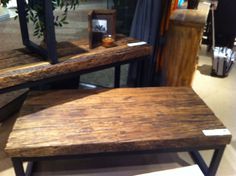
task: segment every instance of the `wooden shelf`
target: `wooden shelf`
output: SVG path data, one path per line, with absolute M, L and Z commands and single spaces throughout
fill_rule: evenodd
M 7 52 L 0 53 L 0 89 L 4 89 L 29 83 L 33 83 L 37 81 L 68 74 L 73 73 L 77 73 L 88 70 L 119 63 L 125 62 L 129 62 L 137 58 L 138 58 L 150 55 L 152 49 L 150 45 L 146 45 L 131 47 L 127 46 L 127 43 L 136 41 L 138 41 L 132 38 L 122 37 L 118 37 L 116 42 L 116 46 L 111 48 L 105 48 L 101 46 L 97 48 L 93 49 L 89 49 L 88 41 L 84 40 L 58 43 L 57 50 L 58 54 L 59 62 L 58 64 L 52 65 L 47 61 L 45 61 L 37 55 L 30 52 L 25 49 L 20 49 L 14 50 Z

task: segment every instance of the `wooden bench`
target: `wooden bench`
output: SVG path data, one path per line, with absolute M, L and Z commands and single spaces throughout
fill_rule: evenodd
M 141 66 L 144 59 L 151 55 L 152 49 L 151 45 L 132 46 L 134 47 L 127 46 L 127 43 L 137 42 L 138 40 L 132 38 L 121 36 L 117 36 L 117 39 L 115 43 L 116 46 L 111 48 L 106 48 L 101 46 L 94 49 L 89 49 L 89 45 L 87 40 L 83 40 L 67 42 L 62 42 L 57 44 L 57 48 L 59 63 L 53 65 L 36 54 L 30 52 L 24 48 L 0 53 L 0 93 L 21 88 L 26 88 L 49 82 L 66 79 L 67 78 L 79 77 L 80 74 L 82 74 L 99 70 L 106 68 L 115 67 L 115 87 L 119 87 L 120 69 L 120 65 L 133 62 L 138 62 Z M 142 73 L 142 70 L 138 71 Z
M 171 152 L 184 151 L 189 152 L 204 174 L 209 176 L 213 176 L 216 172 L 226 145 L 230 143 L 231 138 L 231 134 L 215 134 L 211 136 L 205 136 L 202 130 L 225 129 L 225 127 L 217 118 L 214 114 L 191 88 L 127 88 L 123 89 L 85 90 L 65 90 L 41 92 L 31 92 L 23 106 L 20 116 L 17 120 L 9 137 L 5 150 L 12 159 L 15 170 L 17 176 L 25 176 L 22 164 L 23 161 L 35 161 L 51 159 L 68 158 L 110 154 L 123 154 L 151 152 Z M 209 168 L 206 164 L 198 151 L 213 149 L 214 153 Z

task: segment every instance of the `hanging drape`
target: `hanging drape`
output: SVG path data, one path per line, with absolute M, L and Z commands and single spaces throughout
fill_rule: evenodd
M 236 35 L 236 1 L 234 0 L 222 0 L 221 2 L 220 0 L 217 8 L 215 12 L 215 19 L 216 45 L 219 46 L 233 48 L 234 46 L 235 39 Z
M 158 42 L 159 37 L 160 25 L 162 14 L 162 0 L 138 0 L 134 17 L 131 29 L 130 36 L 146 42 L 152 45 L 153 47 L 153 52 L 151 56 L 145 62 L 143 66 L 144 66 L 144 71 L 145 73 L 142 79 L 144 84 L 145 85 L 149 85 L 151 81 L 153 73 L 155 67 L 156 57 L 156 48 L 158 47 L 159 41 Z M 129 69 L 128 81 L 130 85 L 135 79 L 137 65 L 135 64 L 131 64 L 129 68 Z

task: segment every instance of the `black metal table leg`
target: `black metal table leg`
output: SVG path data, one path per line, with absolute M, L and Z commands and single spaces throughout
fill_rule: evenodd
M 33 171 L 34 162 L 28 162 L 27 167 L 25 172 L 23 166 L 23 161 L 19 158 L 12 158 L 12 161 L 15 173 L 16 176 L 31 176 Z
M 220 162 L 222 158 L 223 152 L 224 154 L 225 147 L 221 147 L 223 148 L 216 149 L 214 152 L 209 168 L 207 174 L 207 176 L 215 176 L 216 173 L 219 166 Z
M 25 172 L 24 171 L 23 165 L 23 161 L 17 158 L 12 158 L 12 161 L 15 173 L 16 176 L 26 176 Z
M 141 60 L 137 62 L 136 78 L 136 87 L 143 87 L 144 85 L 143 86 L 144 71 L 144 62 L 145 61 Z
M 52 160 L 65 159 L 71 159 L 76 158 L 76 159 L 80 158 L 96 156 L 92 154 L 92 155 L 74 155 L 49 157 L 29 158 L 12 158 L 13 165 L 15 172 L 16 176 L 31 176 L 33 172 L 33 166 L 34 162 L 43 160 L 47 160 L 52 159 Z M 218 147 L 213 150 L 215 150 L 210 163 L 209 168 L 207 165 L 201 155 L 198 151 L 197 149 L 189 150 L 191 152 L 189 152 L 191 156 L 195 162 L 200 168 L 205 176 L 215 176 L 216 173 L 223 155 L 225 148 L 225 146 L 218 146 Z M 28 162 L 28 166 L 25 172 L 23 166 L 23 161 L 31 161 L 33 162 Z M 126 153 L 116 153 L 116 155 L 120 155 L 123 154 L 127 155 L 128 153 L 124 152 Z M 107 154 L 102 153 L 101 154 L 97 154 L 97 156 L 104 156 Z M 128 154 L 137 154 L 136 152 L 132 152 Z M 171 150 L 171 152 L 178 152 L 175 150 Z M 153 153 L 153 151 L 145 151 L 148 153 L 151 152 Z M 108 157 L 112 153 L 107 153 Z M 167 151 L 169 150 L 165 151 L 163 152 L 169 152 Z M 111 155 L 115 155 L 114 153 Z M 164 151 L 159 151 L 162 152 Z
M 47 52 L 48 58 L 50 59 L 52 64 L 56 64 L 58 62 L 57 57 L 56 42 L 55 35 L 54 18 L 53 11 L 52 2 L 47 0 L 44 0 L 44 4 L 45 22 L 46 34 Z
M 209 176 L 215 176 L 216 173 L 218 168 L 223 154 L 225 149 L 225 146 L 220 147 L 216 148 L 213 155 L 209 166 L 207 166 L 207 165 L 199 152 L 195 150 L 196 151 L 191 151 L 190 154 L 195 163 L 198 164 L 198 165 L 204 174 L 204 175 Z
M 31 41 L 29 35 L 29 33 L 27 24 L 27 20 L 26 1 L 24 0 L 17 0 L 17 6 L 20 25 L 22 38 L 23 44 L 30 50 L 50 59 L 51 63 L 54 64 L 58 62 L 57 56 L 56 43 L 55 33 L 54 20 L 52 2 L 47 0 L 44 0 L 44 4 L 45 20 L 45 29 L 47 48 L 45 49 Z
M 25 8 L 25 2 L 26 4 L 25 0 L 17 0 L 17 7 L 19 15 L 19 21 L 21 30 L 22 40 L 22 41 L 24 45 L 28 45 L 29 43 L 29 35 L 27 23 L 27 19 L 26 16 L 27 16 Z
M 198 163 L 199 168 L 200 168 L 204 175 L 206 175 L 208 171 L 208 167 L 204 160 L 203 159 L 201 155 L 198 151 L 193 151 L 189 152 L 190 155 L 193 160 L 197 165 Z
M 116 66 L 115 67 L 115 72 L 114 85 L 115 88 L 119 88 L 120 86 L 120 72 L 121 68 L 120 67 L 122 66 L 118 65 Z

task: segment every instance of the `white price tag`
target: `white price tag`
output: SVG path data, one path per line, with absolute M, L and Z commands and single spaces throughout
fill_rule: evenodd
M 202 130 L 203 134 L 206 136 L 220 136 L 227 135 L 231 135 L 230 131 L 227 129 L 213 129 L 211 130 Z
M 145 42 L 138 42 L 134 43 L 128 43 L 127 45 L 132 47 L 133 46 L 138 46 L 148 44 Z

